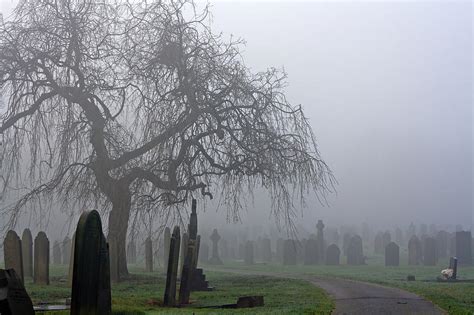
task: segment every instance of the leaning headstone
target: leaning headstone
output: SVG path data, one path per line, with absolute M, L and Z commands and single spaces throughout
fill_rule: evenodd
M 271 262 L 272 258 L 271 245 L 271 241 L 269 238 L 265 238 L 263 239 L 262 239 L 261 243 L 262 261 L 266 263 L 267 263 Z
M 295 241 L 290 239 L 288 239 L 284 241 L 283 257 L 283 265 L 296 265 L 297 250 L 296 245 L 297 245 Z
M 169 227 L 166 227 L 164 231 L 163 244 L 163 262 L 164 270 L 167 270 L 168 259 L 170 248 L 170 246 L 171 232 Z
M 21 280 L 16 273 L 14 269 L 8 269 L 6 270 L 0 269 L 0 314 L 11 315 L 34 315 L 35 313 L 32 302 L 25 289 Z
M 352 237 L 347 250 L 347 264 L 350 265 L 360 265 L 364 264 L 363 247 L 362 240 L 360 236 L 356 235 Z
M 23 267 L 24 277 L 33 277 L 33 241 L 31 232 L 28 228 L 23 231 L 21 245 L 22 245 L 22 249 Z
M 63 258 L 62 263 L 65 265 L 69 265 L 72 254 L 71 247 L 73 246 L 71 240 L 67 235 L 63 241 L 62 252 L 62 256 Z
M 111 314 L 111 297 L 110 276 L 109 255 L 108 246 L 102 230 L 102 226 L 100 216 L 98 212 L 94 210 L 82 214 L 79 220 L 76 231 L 74 251 L 74 258 L 73 277 L 71 301 L 71 315 L 106 315 Z
M 390 242 L 385 248 L 385 266 L 399 266 L 399 247 L 396 243 L 392 242 Z
M 456 256 L 458 260 L 458 265 L 463 266 L 468 266 L 472 265 L 472 239 L 471 232 L 467 231 L 457 231 L 455 235 L 455 240 Z
M 319 254 L 318 241 L 314 239 L 310 239 L 306 241 L 305 247 L 305 251 L 304 264 L 307 265 L 317 265 L 320 259 Z
M 247 241 L 245 245 L 245 249 L 244 262 L 246 265 L 253 265 L 254 263 L 254 246 L 252 241 Z
M 340 257 L 340 251 L 339 247 L 335 244 L 332 244 L 327 248 L 326 253 L 326 265 L 339 265 Z
M 408 245 L 408 264 L 411 265 L 417 265 L 421 263 L 422 259 L 422 250 L 421 243 L 417 236 L 413 235 L 410 239 Z
M 34 283 L 38 285 L 49 285 L 49 271 L 50 249 L 50 244 L 48 238 L 44 232 L 39 232 L 35 239 L 34 244 Z
M 178 226 L 175 226 L 170 241 L 170 245 L 168 258 L 167 269 L 167 274 L 165 291 L 164 298 L 164 306 L 174 306 L 176 302 L 176 287 L 178 268 L 179 263 L 180 245 L 180 230 Z
M 218 249 L 218 243 L 221 237 L 220 236 L 217 231 L 217 229 L 214 229 L 212 234 L 210 237 L 211 240 L 213 244 L 212 249 L 212 255 L 210 259 L 209 260 L 209 264 L 214 265 L 222 265 L 223 263 L 219 256 Z
M 23 284 L 24 282 L 24 272 L 23 268 L 22 247 L 21 241 L 15 231 L 9 230 L 7 234 L 3 244 L 4 250 L 4 257 L 5 269 L 14 269 L 17 275 L 20 279 Z
M 426 237 L 424 240 L 423 260 L 423 264 L 426 266 L 435 266 L 437 263 L 436 242 L 435 238 L 430 237 Z
M 60 265 L 61 263 L 61 257 L 62 259 L 61 252 L 61 247 L 58 241 L 55 241 L 53 247 L 53 264 L 56 265 Z
M 148 272 L 153 272 L 153 255 L 152 242 L 151 237 L 148 237 L 145 241 L 145 271 Z

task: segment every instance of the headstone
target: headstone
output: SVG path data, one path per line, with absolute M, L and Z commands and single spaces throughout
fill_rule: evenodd
M 253 265 L 254 263 L 254 248 L 253 241 L 247 241 L 245 245 L 245 252 L 244 263 L 247 265 Z
M 200 262 L 205 264 L 208 263 L 209 257 L 209 247 L 207 243 L 201 243 L 200 245 L 200 249 L 199 260 Z
M 111 314 L 111 296 L 110 277 L 109 252 L 105 237 L 102 230 L 102 226 L 100 216 L 98 212 L 94 210 L 89 212 L 84 212 L 81 216 L 78 223 L 75 236 L 73 278 L 71 300 L 71 315 L 107 315 Z
M 61 257 L 62 259 L 61 252 L 61 247 L 58 241 L 55 241 L 53 247 L 53 264 L 56 265 L 61 265 Z
M 266 263 L 267 263 L 271 262 L 272 258 L 271 245 L 271 240 L 268 238 L 263 238 L 261 243 L 262 261 Z
M 434 266 L 437 264 L 436 241 L 434 238 L 430 237 L 426 237 L 424 240 L 423 260 L 423 264 L 426 266 Z
M 384 232 L 384 233 L 382 237 L 383 241 L 383 252 L 385 252 L 385 249 L 387 245 L 391 242 L 391 235 L 389 231 L 388 231 Z
M 422 250 L 421 243 L 417 236 L 413 235 L 410 239 L 408 245 L 408 253 L 409 255 L 408 260 L 408 264 L 411 265 L 417 265 L 421 263 L 422 257 Z
M 374 253 L 378 254 L 382 254 L 384 251 L 384 245 L 383 234 L 380 232 L 378 232 L 375 237 L 374 242 Z
M 217 229 L 214 229 L 212 234 L 210 237 L 211 240 L 213 244 L 212 249 L 212 255 L 210 259 L 209 260 L 209 264 L 214 265 L 222 265 L 223 263 L 220 258 L 219 256 L 218 249 L 218 243 L 221 237 L 220 236 L 217 231 Z
M 439 258 L 444 258 L 448 257 L 448 251 L 449 237 L 449 233 L 443 230 L 438 232 L 436 236 L 437 252 Z
M 399 247 L 396 243 L 392 242 L 390 242 L 385 248 L 385 266 L 399 266 Z
M 304 264 L 307 265 L 315 265 L 319 263 L 320 259 L 319 254 L 318 241 L 314 239 L 310 239 L 306 241 L 305 246 L 305 253 Z
M 21 241 L 15 231 L 9 230 L 6 235 L 3 245 L 4 251 L 4 257 L 5 269 L 14 269 L 21 282 L 24 283 L 24 272 L 23 268 L 22 247 Z
M 351 238 L 347 252 L 347 261 L 348 265 L 360 265 L 364 264 L 363 247 L 362 240 L 360 236 L 356 235 Z
M 137 252 L 136 243 L 135 239 L 131 239 L 128 244 L 127 247 L 127 262 L 130 264 L 136 264 L 137 260 Z
M 458 260 L 458 264 L 461 266 L 468 266 L 472 265 L 472 239 L 471 232 L 467 231 L 457 231 L 455 235 L 455 240 L 456 256 Z
M 32 302 L 25 289 L 21 280 L 14 269 L 8 269 L 6 270 L 0 269 L 0 314 L 11 315 L 34 315 L 35 313 Z
M 50 244 L 48 238 L 44 232 L 39 232 L 34 242 L 34 283 L 38 285 L 49 285 L 49 270 L 50 248 Z
M 176 287 L 178 268 L 179 264 L 180 244 L 180 230 L 178 226 L 175 226 L 170 241 L 170 245 L 168 258 L 167 269 L 167 274 L 165 291 L 164 300 L 164 305 L 169 306 L 174 306 L 176 303 Z
M 152 241 L 150 235 L 145 241 L 145 271 L 148 272 L 153 272 L 153 254 Z
M 31 232 L 29 229 L 25 229 L 22 235 L 22 239 L 21 243 L 22 247 L 23 267 L 24 277 L 33 277 L 33 241 Z
M 326 253 L 326 265 L 339 265 L 340 257 L 340 251 L 339 247 L 336 244 L 332 244 L 327 248 Z
M 317 230 L 317 242 L 318 252 L 317 254 L 318 258 L 324 261 L 325 249 L 324 233 L 323 231 L 325 226 L 322 220 L 318 220 L 318 222 L 316 226 Z
M 283 260 L 283 265 L 296 265 L 297 248 L 295 247 L 297 246 L 296 241 L 289 239 L 288 239 L 284 241 Z
M 163 244 L 163 262 L 164 270 L 168 270 L 167 266 L 169 259 L 170 244 L 171 236 L 171 232 L 169 227 L 166 227 L 164 231 Z
M 71 247 L 73 246 L 71 240 L 67 235 L 63 241 L 62 252 L 63 262 L 61 262 L 65 265 L 69 265 L 72 253 L 71 255 Z

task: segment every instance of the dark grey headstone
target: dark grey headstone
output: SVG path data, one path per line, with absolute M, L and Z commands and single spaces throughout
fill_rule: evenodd
M 14 269 L 17 275 L 20 279 L 23 284 L 24 282 L 23 258 L 22 256 L 22 246 L 21 241 L 15 231 L 9 229 L 3 244 L 5 269 Z
M 392 242 L 390 242 L 385 248 L 385 266 L 399 266 L 399 247 L 396 243 Z
M 48 238 L 44 232 L 39 232 L 35 239 L 34 244 L 34 283 L 38 285 L 49 285 L 49 271 L 50 249 L 50 244 Z
M 22 249 L 23 269 L 24 277 L 33 277 L 33 241 L 31 232 L 28 228 L 23 231 L 21 245 L 22 245 Z
M 335 244 L 332 244 L 327 248 L 326 253 L 326 265 L 339 265 L 340 261 L 340 251 L 339 247 Z
M 364 264 L 363 247 L 362 240 L 360 236 L 356 235 L 351 238 L 348 249 L 347 250 L 347 261 L 348 265 L 360 265 Z
M 467 231 L 457 231 L 455 235 L 456 252 L 456 256 L 458 260 L 458 264 L 461 266 L 468 266 L 472 265 L 472 239 L 471 232 Z
M 102 226 L 100 216 L 98 212 L 94 210 L 89 212 L 84 212 L 81 216 L 78 223 L 75 236 L 72 289 L 71 306 L 71 315 L 106 315 L 111 314 L 111 298 L 110 273 L 109 252 L 105 237 L 102 230 Z
M 11 315 L 33 315 L 35 314 L 31 300 L 26 291 L 21 280 L 16 273 L 14 269 L 0 269 L 0 314 Z

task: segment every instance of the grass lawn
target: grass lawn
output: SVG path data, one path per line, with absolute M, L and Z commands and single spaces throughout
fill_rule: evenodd
M 431 267 L 402 265 L 398 267 L 387 267 L 383 266 L 383 257 L 379 256 L 372 257 L 367 261 L 368 265 L 358 266 L 349 266 L 345 265 L 335 266 L 305 266 L 301 265 L 293 266 L 283 266 L 279 264 L 258 264 L 251 266 L 246 266 L 239 262 L 227 262 L 224 266 L 216 267 L 212 266 L 213 270 L 223 270 L 227 269 L 248 270 L 279 274 L 300 275 L 300 276 L 309 275 L 336 277 L 365 281 L 399 288 L 413 292 L 430 300 L 451 314 L 474 314 L 474 283 L 440 283 L 434 281 L 442 269 L 446 268 L 448 264 L 447 260 L 440 261 L 439 265 Z M 474 267 L 459 267 L 458 272 L 458 278 L 463 279 L 474 279 Z M 406 281 L 406 275 L 415 275 L 417 281 L 411 282 Z M 402 263 L 405 257 L 401 257 Z
M 164 291 L 165 280 L 162 273 L 144 273 L 141 269 L 132 267 L 130 271 L 133 275 L 126 281 L 112 286 L 113 314 L 117 315 L 174 314 L 329 314 L 334 305 L 326 294 L 320 289 L 315 287 L 306 281 L 285 279 L 263 276 L 251 276 L 239 275 L 222 272 L 205 272 L 211 286 L 215 287 L 214 292 L 192 292 L 191 297 L 192 305 L 184 308 L 165 308 L 160 306 Z M 54 302 L 61 301 L 70 296 L 70 291 L 66 280 L 67 268 L 62 266 L 52 266 L 50 270 L 51 276 L 51 286 L 37 286 L 27 279 L 26 286 L 27 290 L 34 303 L 42 301 Z M 210 306 L 235 303 L 238 297 L 247 295 L 264 295 L 265 307 L 245 309 L 214 309 L 205 307 Z M 49 312 L 44 314 L 70 314 L 67 312 Z

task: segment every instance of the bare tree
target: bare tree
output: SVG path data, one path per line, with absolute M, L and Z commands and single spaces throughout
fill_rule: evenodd
M 216 190 L 222 196 L 233 216 L 238 215 L 242 193 L 261 185 L 272 194 L 272 212 L 276 219 L 291 222 L 294 209 L 292 201 L 295 196 L 303 200 L 306 193 L 315 192 L 321 198 L 331 189 L 333 179 L 329 169 L 319 155 L 313 133 L 301 109 L 288 103 L 284 95 L 285 75 L 273 69 L 260 73 L 253 73 L 245 66 L 239 53 L 241 41 L 227 41 L 211 32 L 207 9 L 197 10 L 193 3 L 185 0 L 154 1 L 98 0 L 43 0 L 20 2 L 12 17 L 2 22 L 0 30 L 0 83 L 4 104 L 1 116 L 0 132 L 3 136 L 0 159 L 2 196 L 13 190 L 22 192 L 17 201 L 3 208 L 2 213 L 13 226 L 26 204 L 51 197 L 77 201 L 85 205 L 99 202 L 109 213 L 109 238 L 115 238 L 120 247 L 111 255 L 118 255 L 121 273 L 126 275 L 125 246 L 127 231 L 132 212 L 161 203 L 162 207 L 185 202 L 192 195 L 211 196 Z

